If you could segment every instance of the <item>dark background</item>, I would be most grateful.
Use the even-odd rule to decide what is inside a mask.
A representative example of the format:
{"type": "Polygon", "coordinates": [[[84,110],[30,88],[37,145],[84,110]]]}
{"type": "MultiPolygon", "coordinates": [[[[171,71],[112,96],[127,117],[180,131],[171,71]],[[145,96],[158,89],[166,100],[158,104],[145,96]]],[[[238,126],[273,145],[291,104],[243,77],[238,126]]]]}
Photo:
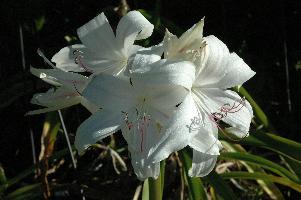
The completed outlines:
{"type": "MultiPolygon", "coordinates": [[[[205,22],[204,35],[215,35],[225,43],[231,51],[235,51],[258,74],[244,85],[268,116],[276,131],[280,135],[301,142],[300,135],[301,130],[300,126],[301,120],[300,114],[301,108],[301,73],[300,69],[301,53],[301,0],[275,0],[271,1],[249,0],[242,1],[236,0],[161,0],[160,16],[177,24],[181,29],[186,30],[205,16],[205,22]],[[291,110],[288,104],[288,88],[290,90],[291,110]]],[[[30,99],[34,93],[46,90],[49,86],[42,83],[29,73],[29,66],[33,66],[43,68],[47,67],[35,52],[38,48],[42,49],[49,59],[56,52],[68,44],[64,38],[65,35],[76,36],[76,29],[94,17],[99,13],[105,10],[113,27],[118,21],[118,16],[109,11],[119,5],[120,1],[99,0],[95,1],[63,0],[52,1],[48,0],[43,1],[31,0],[2,0],[0,10],[0,97],[0,163],[6,170],[8,176],[14,176],[21,170],[32,164],[32,159],[29,130],[33,130],[38,151],[41,131],[44,115],[29,117],[24,117],[25,112],[37,108],[29,104],[30,99]],[[20,45],[20,27],[22,28],[26,63],[24,70],[22,66],[22,57],[20,45]]],[[[131,9],[144,9],[151,12],[155,11],[155,1],[138,1],[127,1],[131,9]]],[[[79,123],[87,117],[88,113],[77,108],[83,114],[78,117],[77,122],[66,120],[69,131],[73,134],[79,123]]],[[[151,39],[153,45],[158,42],[164,37],[157,32],[151,39]]],[[[65,114],[71,118],[75,113],[71,112],[65,114]]]]}

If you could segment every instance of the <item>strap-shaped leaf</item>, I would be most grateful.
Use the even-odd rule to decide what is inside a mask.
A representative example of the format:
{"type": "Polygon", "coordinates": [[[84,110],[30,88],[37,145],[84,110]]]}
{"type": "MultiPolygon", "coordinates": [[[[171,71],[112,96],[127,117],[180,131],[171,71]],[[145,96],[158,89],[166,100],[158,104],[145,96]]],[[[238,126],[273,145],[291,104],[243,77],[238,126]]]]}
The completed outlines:
{"type": "Polygon", "coordinates": [[[191,177],[188,175],[188,171],[190,168],[192,164],[191,154],[190,156],[186,149],[185,149],[181,151],[180,150],[179,154],[182,161],[185,175],[188,185],[189,198],[192,200],[199,200],[199,199],[203,200],[207,200],[207,197],[204,186],[200,178],[196,177],[191,177]]]}
{"type": "Polygon", "coordinates": [[[266,169],[268,169],[277,174],[281,176],[283,176],[297,183],[301,184],[301,182],[296,175],[292,174],[290,171],[283,167],[271,161],[259,156],[253,155],[248,153],[244,153],[240,152],[241,153],[235,152],[223,152],[219,157],[219,158],[226,159],[230,159],[239,160],[255,164],[260,166],[266,169]]]}
{"type": "Polygon", "coordinates": [[[234,178],[241,179],[260,180],[266,180],[283,185],[287,186],[299,192],[301,192],[301,185],[294,182],[286,178],[282,177],[278,177],[273,175],[269,175],[264,173],[253,173],[238,171],[234,172],[230,172],[222,174],[220,176],[225,179],[229,179],[234,178]]]}

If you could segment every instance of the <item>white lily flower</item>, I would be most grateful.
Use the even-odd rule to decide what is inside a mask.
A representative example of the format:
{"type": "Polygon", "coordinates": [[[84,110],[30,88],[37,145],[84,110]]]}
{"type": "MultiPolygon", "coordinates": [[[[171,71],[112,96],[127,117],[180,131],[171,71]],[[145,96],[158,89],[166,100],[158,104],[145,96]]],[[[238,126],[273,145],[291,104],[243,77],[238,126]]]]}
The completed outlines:
{"type": "Polygon", "coordinates": [[[164,39],[163,44],[164,42],[164,57],[168,59],[174,58],[178,59],[182,59],[190,61],[196,64],[202,62],[201,51],[201,50],[206,44],[203,38],[204,17],[203,19],[193,26],[188,30],[179,38],[175,35],[174,35],[167,30],[164,39]]]}
{"type": "Polygon", "coordinates": [[[65,72],[59,69],[37,69],[32,67],[30,70],[32,74],[40,78],[44,81],[58,88],[50,88],[46,93],[42,93],[36,94],[32,97],[31,103],[46,107],[44,108],[28,112],[27,115],[30,115],[43,113],[57,110],[72,106],[81,103],[85,107],[92,113],[97,111],[98,109],[97,107],[85,99],[81,94],[89,81],[88,77],[78,74],[70,72],[65,72]]]}
{"type": "Polygon", "coordinates": [[[152,56],[140,55],[131,61],[137,65],[142,64],[141,67],[133,67],[131,71],[131,78],[121,77],[115,77],[102,74],[95,76],[84,91],[83,96],[104,109],[95,113],[89,118],[78,128],[75,141],[75,145],[80,154],[92,144],[121,129],[124,137],[127,141],[129,150],[131,154],[132,165],[139,179],[144,179],[148,177],[158,178],[160,167],[159,161],[153,164],[149,159],[160,142],[165,137],[165,125],[176,105],[182,102],[189,91],[194,80],[195,68],[191,62],[183,61],[173,61],[157,58],[158,62],[152,56]],[[145,61],[148,57],[151,61],[145,61]]]}
{"type": "Polygon", "coordinates": [[[165,49],[164,54],[167,57],[179,58],[192,61],[196,66],[196,78],[192,86],[191,92],[182,103],[173,116],[166,135],[168,135],[155,151],[153,161],[155,163],[166,158],[173,152],[184,148],[187,144],[193,148],[193,162],[192,167],[189,173],[192,176],[205,176],[214,168],[221,144],[218,140],[217,135],[219,126],[217,122],[222,121],[231,126],[225,129],[241,138],[247,137],[253,112],[249,103],[235,92],[227,89],[236,86],[241,85],[249,79],[255,74],[243,60],[234,53],[230,53],[226,45],[214,36],[202,37],[202,31],[203,25],[202,21],[185,32],[179,39],[168,32],[165,37],[164,44],[165,49]]]}
{"type": "Polygon", "coordinates": [[[121,18],[116,30],[116,36],[114,33],[104,13],[102,13],[78,29],[77,32],[80,39],[83,44],[79,44],[66,47],[62,49],[56,54],[53,56],[52,61],[61,69],[65,71],[83,72],[86,71],[97,74],[103,72],[108,74],[119,75],[124,71],[128,63],[128,59],[142,47],[134,45],[135,40],[139,40],[148,38],[152,34],[154,26],[138,11],[131,11],[121,18]]]}

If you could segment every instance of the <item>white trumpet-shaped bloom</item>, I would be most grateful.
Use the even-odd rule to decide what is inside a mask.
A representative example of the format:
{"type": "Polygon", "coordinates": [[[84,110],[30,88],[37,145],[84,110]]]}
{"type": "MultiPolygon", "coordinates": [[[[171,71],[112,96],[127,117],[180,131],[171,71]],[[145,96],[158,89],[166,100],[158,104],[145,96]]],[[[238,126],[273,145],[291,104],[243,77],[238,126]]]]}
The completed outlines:
{"type": "MultiPolygon", "coordinates": [[[[75,142],[77,149],[81,152],[92,144],[121,129],[122,133],[128,144],[128,148],[131,154],[132,164],[136,174],[140,179],[144,179],[148,177],[157,177],[159,174],[159,162],[153,163],[148,159],[153,156],[156,148],[162,142],[162,138],[166,137],[165,130],[167,124],[173,111],[179,103],[181,103],[189,91],[194,80],[195,68],[191,62],[183,61],[171,61],[163,59],[152,63],[139,68],[132,70],[130,78],[120,77],[119,78],[102,74],[95,76],[84,91],[83,96],[95,104],[103,109],[95,113],[82,124],[78,129],[75,142]]],[[[140,56],[141,62],[137,60],[132,63],[143,63],[149,56],[140,56]]]]}
{"type": "Polygon", "coordinates": [[[139,179],[151,177],[157,178],[160,172],[160,162],[176,151],[189,146],[193,149],[193,157],[192,164],[189,174],[193,176],[205,176],[213,170],[222,145],[218,139],[218,131],[222,120],[227,126],[225,130],[240,138],[247,137],[253,112],[249,103],[229,88],[240,86],[255,74],[245,62],[236,53],[230,53],[226,45],[214,36],[203,37],[204,19],[189,29],[180,38],[167,31],[163,40],[159,45],[146,48],[133,44],[137,40],[148,38],[152,33],[154,26],[144,18],[142,14],[137,11],[131,11],[119,20],[115,35],[104,13],[102,13],[77,30],[78,36],[82,43],[66,47],[53,56],[52,61],[56,66],[44,58],[54,69],[45,70],[32,68],[31,72],[43,80],[57,87],[41,94],[36,94],[31,102],[47,108],[28,112],[34,114],[56,110],[80,103],[92,112],[91,116],[81,124],[77,130],[75,141],[75,145],[81,155],[88,147],[119,130],[127,142],[133,168],[139,179]],[[90,78],[75,72],[92,72],[90,78]],[[164,59],[160,58],[164,51],[164,59]]]}
{"type": "Polygon", "coordinates": [[[143,47],[134,45],[135,40],[147,39],[152,33],[154,27],[139,11],[131,11],[121,18],[116,30],[116,36],[114,33],[104,13],[102,13],[77,30],[78,36],[82,43],[66,47],[62,49],[56,54],[53,56],[52,61],[56,63],[57,67],[65,71],[82,72],[86,71],[97,74],[101,72],[104,72],[108,74],[119,75],[124,71],[128,63],[128,59],[143,47]]]}
{"type": "Polygon", "coordinates": [[[218,140],[217,135],[219,127],[219,121],[223,121],[231,127],[225,129],[240,138],[247,137],[251,120],[253,113],[250,104],[236,93],[228,89],[232,87],[241,85],[255,74],[241,58],[234,53],[230,53],[226,45],[214,36],[202,37],[203,20],[186,32],[179,38],[167,32],[164,41],[164,53],[165,57],[179,58],[193,62],[196,66],[195,80],[192,86],[191,91],[183,102],[173,116],[177,121],[177,123],[170,125],[167,131],[169,135],[163,143],[157,148],[157,152],[153,158],[154,163],[165,158],[173,152],[183,148],[184,146],[178,145],[177,141],[189,140],[186,144],[193,148],[193,160],[192,167],[189,172],[191,176],[205,176],[214,168],[221,144],[218,140]],[[193,136],[187,139],[187,135],[193,136]]]}
{"type": "Polygon", "coordinates": [[[31,68],[31,73],[36,76],[40,78],[44,81],[56,87],[50,89],[45,93],[41,93],[35,94],[31,100],[31,103],[46,107],[41,109],[31,111],[27,113],[29,115],[38,114],[57,110],[72,106],[81,103],[85,107],[92,113],[96,111],[97,107],[88,101],[84,98],[83,98],[81,94],[84,89],[89,81],[88,77],[75,73],[69,72],[65,72],[59,69],[41,69],[31,68]]]}

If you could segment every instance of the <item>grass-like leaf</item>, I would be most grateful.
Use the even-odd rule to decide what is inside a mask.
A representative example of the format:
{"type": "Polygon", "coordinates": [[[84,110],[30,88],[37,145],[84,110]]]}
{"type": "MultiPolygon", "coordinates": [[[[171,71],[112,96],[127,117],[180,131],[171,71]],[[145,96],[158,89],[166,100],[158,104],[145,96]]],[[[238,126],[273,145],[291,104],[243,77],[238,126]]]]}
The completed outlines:
{"type": "Polygon", "coordinates": [[[190,156],[188,152],[185,149],[181,151],[180,150],[179,154],[182,161],[186,179],[188,184],[188,188],[189,196],[191,200],[197,200],[201,199],[203,200],[207,200],[207,197],[204,186],[200,178],[195,177],[191,177],[188,175],[188,171],[191,166],[192,162],[191,156],[190,156]]]}
{"type": "MultiPolygon", "coordinates": [[[[301,164],[301,143],[270,133],[266,133],[257,131],[258,132],[251,133],[248,137],[244,139],[239,141],[235,141],[236,144],[237,143],[245,145],[249,145],[254,147],[258,147],[268,149],[285,156],[289,157],[297,162],[301,164]]],[[[234,143],[234,141],[224,136],[220,135],[221,139],[225,140],[231,143],[234,143]]]]}
{"type": "Polygon", "coordinates": [[[264,168],[270,170],[275,173],[281,176],[283,176],[297,183],[301,184],[301,182],[296,175],[292,174],[290,171],[283,167],[271,161],[259,156],[253,155],[248,153],[236,152],[224,152],[218,157],[220,158],[228,160],[229,159],[239,160],[247,162],[254,164],[259,165],[264,168]]]}
{"type": "Polygon", "coordinates": [[[220,174],[221,177],[225,179],[229,179],[234,178],[241,179],[260,180],[266,180],[283,185],[287,186],[299,192],[301,192],[301,185],[294,182],[286,178],[282,177],[278,177],[273,175],[269,175],[264,173],[253,173],[238,171],[234,172],[231,172],[220,174]]]}

